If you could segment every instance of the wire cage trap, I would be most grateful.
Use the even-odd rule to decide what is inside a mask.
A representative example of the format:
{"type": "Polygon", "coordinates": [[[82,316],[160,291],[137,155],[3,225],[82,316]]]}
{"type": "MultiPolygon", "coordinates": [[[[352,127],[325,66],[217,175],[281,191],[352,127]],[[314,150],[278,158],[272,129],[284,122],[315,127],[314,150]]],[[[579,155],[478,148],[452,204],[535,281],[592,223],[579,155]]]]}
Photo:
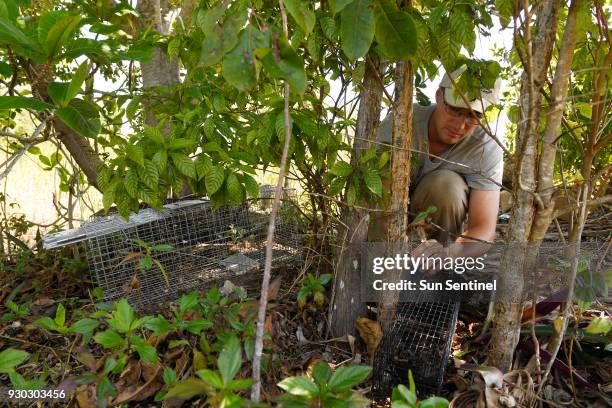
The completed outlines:
{"type": "MultiPolygon", "coordinates": [[[[104,290],[104,301],[111,302],[125,296],[134,307],[145,310],[155,308],[161,301],[174,300],[184,292],[209,287],[225,278],[237,283],[260,277],[258,273],[264,266],[266,241],[274,190],[264,185],[262,189],[262,198],[235,206],[227,206],[214,210],[210,202],[205,199],[180,201],[165,205],[161,211],[148,208],[131,215],[127,221],[118,214],[96,217],[82,224],[79,228],[48,235],[43,238],[44,249],[58,248],[70,245],[81,245],[85,247],[91,272],[96,282],[104,290]]],[[[301,258],[301,237],[296,220],[295,190],[284,189],[283,200],[275,221],[275,234],[273,252],[273,266],[291,263],[301,258]]]]}
{"type": "Polygon", "coordinates": [[[394,386],[408,383],[408,371],[411,370],[417,387],[418,392],[421,397],[439,392],[450,355],[453,335],[455,331],[460,303],[454,299],[446,302],[403,302],[398,304],[395,317],[390,327],[389,335],[385,336],[376,356],[374,365],[372,393],[374,398],[381,399],[389,396],[394,386]]]}

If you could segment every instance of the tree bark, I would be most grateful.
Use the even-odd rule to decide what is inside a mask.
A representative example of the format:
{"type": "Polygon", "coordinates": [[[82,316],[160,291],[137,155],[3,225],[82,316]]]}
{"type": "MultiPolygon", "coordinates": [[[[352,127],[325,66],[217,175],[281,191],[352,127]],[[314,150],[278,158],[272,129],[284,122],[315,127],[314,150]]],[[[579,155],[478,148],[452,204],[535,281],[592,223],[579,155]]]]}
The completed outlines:
{"type": "Polygon", "coordinates": [[[565,107],[574,52],[576,44],[576,23],[577,13],[581,5],[581,0],[573,0],[570,6],[565,26],[563,38],[552,85],[548,114],[548,118],[544,132],[538,172],[538,193],[545,207],[536,211],[530,239],[533,242],[541,242],[552,220],[555,203],[553,199],[554,187],[553,181],[555,160],[557,149],[556,141],[561,133],[561,124],[565,107]]]}
{"type": "MultiPolygon", "coordinates": [[[[161,49],[155,48],[150,62],[140,64],[142,77],[143,88],[145,89],[159,86],[168,87],[180,82],[179,75],[179,63],[178,59],[171,60],[161,49]]],[[[152,24],[152,30],[164,35],[169,33],[171,22],[171,16],[174,11],[169,5],[167,0],[138,0],[137,10],[142,15],[139,20],[142,30],[152,24]]],[[[154,126],[157,124],[157,120],[150,108],[150,102],[145,102],[146,117],[145,122],[149,125],[154,126]]]]}
{"type": "Polygon", "coordinates": [[[492,327],[492,334],[488,355],[491,364],[506,372],[511,368],[514,350],[519,340],[524,286],[525,249],[529,237],[534,214],[534,194],[536,187],[536,164],[538,149],[538,133],[541,110],[541,88],[545,85],[546,71],[550,65],[561,3],[555,0],[544,0],[537,17],[535,39],[531,41],[529,18],[525,24],[527,28],[525,38],[527,55],[525,57],[526,65],[521,84],[521,94],[519,100],[519,105],[523,120],[518,132],[517,139],[518,152],[516,156],[518,161],[513,181],[514,195],[512,214],[506,239],[507,248],[502,257],[494,310],[495,317],[492,327]],[[537,44],[536,48],[532,50],[532,44],[537,44]]]}
{"type": "MultiPolygon", "coordinates": [[[[394,112],[392,139],[391,166],[390,195],[388,206],[388,215],[385,219],[385,229],[387,237],[387,242],[391,244],[398,244],[399,249],[408,243],[408,233],[407,229],[408,221],[410,173],[411,168],[410,151],[412,137],[413,85],[413,74],[411,62],[407,60],[398,63],[397,70],[396,91],[398,95],[394,112]]],[[[387,329],[388,324],[392,322],[394,317],[398,299],[398,291],[384,291],[380,306],[379,319],[383,325],[383,330],[387,329]]]]}
{"type": "MultiPolygon", "coordinates": [[[[345,207],[342,212],[342,217],[345,228],[339,235],[341,240],[334,283],[333,296],[329,312],[332,334],[336,337],[355,333],[355,320],[366,312],[365,304],[361,298],[361,248],[367,237],[369,220],[370,216],[367,210],[345,207]]],[[[380,118],[381,103],[383,91],[378,76],[382,77],[383,68],[366,64],[362,89],[360,95],[360,102],[354,140],[352,149],[351,164],[357,166],[362,155],[370,146],[370,141],[375,141],[380,118]]]]}

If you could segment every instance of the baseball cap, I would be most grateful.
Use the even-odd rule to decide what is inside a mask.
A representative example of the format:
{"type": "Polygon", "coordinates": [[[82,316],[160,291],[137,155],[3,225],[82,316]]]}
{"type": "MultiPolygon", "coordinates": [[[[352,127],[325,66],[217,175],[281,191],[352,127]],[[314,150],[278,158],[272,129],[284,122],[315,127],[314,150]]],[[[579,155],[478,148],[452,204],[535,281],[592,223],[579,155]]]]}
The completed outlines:
{"type": "MultiPolygon", "coordinates": [[[[480,97],[470,101],[468,107],[460,95],[452,91],[453,85],[447,72],[442,79],[439,86],[444,89],[444,97],[445,101],[448,105],[460,108],[472,109],[477,112],[483,112],[490,106],[497,103],[499,98],[501,83],[501,79],[497,77],[493,89],[480,88],[480,97]]],[[[450,74],[454,80],[459,77],[468,68],[464,65],[450,74]]]]}

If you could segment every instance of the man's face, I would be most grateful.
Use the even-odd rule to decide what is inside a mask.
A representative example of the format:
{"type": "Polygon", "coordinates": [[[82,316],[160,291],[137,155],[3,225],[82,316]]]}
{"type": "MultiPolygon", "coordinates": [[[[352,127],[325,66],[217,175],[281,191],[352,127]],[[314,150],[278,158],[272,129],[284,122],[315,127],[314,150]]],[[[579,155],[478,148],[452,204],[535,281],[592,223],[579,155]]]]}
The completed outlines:
{"type": "Polygon", "coordinates": [[[461,141],[471,134],[471,133],[478,124],[478,122],[470,113],[469,109],[465,109],[453,107],[446,104],[442,90],[438,89],[436,96],[437,107],[432,117],[433,123],[437,134],[437,138],[436,142],[450,145],[455,144],[461,141]]]}

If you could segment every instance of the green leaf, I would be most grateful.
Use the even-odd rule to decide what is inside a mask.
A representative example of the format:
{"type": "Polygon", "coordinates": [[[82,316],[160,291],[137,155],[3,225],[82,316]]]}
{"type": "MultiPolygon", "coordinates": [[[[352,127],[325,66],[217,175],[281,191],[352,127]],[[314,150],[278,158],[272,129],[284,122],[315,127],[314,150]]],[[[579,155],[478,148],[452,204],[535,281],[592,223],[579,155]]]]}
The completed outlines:
{"type": "Polygon", "coordinates": [[[134,198],[137,198],[138,192],[138,180],[139,182],[137,171],[133,168],[129,168],[126,172],[124,180],[124,186],[129,195],[134,198]]]}
{"type": "Polygon", "coordinates": [[[348,177],[353,172],[353,168],[349,163],[342,161],[337,161],[330,170],[330,173],[337,176],[342,177],[348,177]]]}
{"type": "Polygon", "coordinates": [[[332,371],[327,362],[319,361],[314,367],[312,371],[312,375],[315,381],[321,389],[326,384],[332,376],[332,371]]]}
{"type": "Polygon", "coordinates": [[[150,255],[146,255],[141,258],[140,259],[139,263],[139,267],[141,271],[147,271],[151,269],[153,265],[153,259],[150,255]]]}
{"type": "Polygon", "coordinates": [[[354,366],[341,366],[335,371],[329,381],[328,386],[331,391],[338,392],[352,388],[367,378],[373,367],[356,365],[354,366]]]}
{"type": "Polygon", "coordinates": [[[108,320],[112,327],[121,333],[127,333],[131,328],[132,322],[134,321],[135,317],[134,311],[125,298],[116,303],[116,308],[112,314],[112,318],[108,320]]]}
{"type": "Polygon", "coordinates": [[[164,399],[173,398],[179,398],[185,400],[187,400],[198,395],[203,395],[208,394],[209,388],[204,381],[194,378],[189,378],[185,380],[178,383],[169,389],[168,393],[165,395],[164,399]]]}
{"type": "Polygon", "coordinates": [[[222,73],[224,78],[233,86],[242,91],[246,91],[256,86],[258,74],[256,67],[256,62],[249,32],[254,29],[246,28],[240,35],[239,44],[224,59],[222,66],[222,73]]]}
{"type": "Polygon", "coordinates": [[[584,331],[589,334],[599,334],[606,335],[612,328],[612,319],[603,316],[601,317],[595,317],[589,324],[584,331]]]}
{"type": "Polygon", "coordinates": [[[314,27],[316,18],[314,12],[308,8],[308,3],[301,0],[284,0],[285,5],[290,14],[304,31],[307,35],[311,32],[314,27]]]}
{"type": "Polygon", "coordinates": [[[206,192],[209,197],[219,190],[223,183],[224,179],[224,171],[219,167],[213,166],[207,174],[206,173],[205,180],[206,192]]]}
{"type": "Polygon", "coordinates": [[[514,13],[514,9],[515,1],[513,0],[495,0],[495,4],[494,9],[498,14],[502,27],[508,26],[514,13]]]}
{"type": "Polygon", "coordinates": [[[366,186],[372,193],[381,198],[382,194],[383,185],[380,176],[377,171],[367,168],[363,168],[362,172],[366,186]]]}
{"type": "Polygon", "coordinates": [[[167,162],[167,152],[164,150],[158,150],[153,156],[151,160],[156,165],[159,172],[163,172],[166,168],[167,162]]]}
{"type": "Polygon", "coordinates": [[[41,111],[47,109],[53,109],[54,106],[38,100],[33,98],[29,98],[20,96],[0,96],[0,110],[13,109],[17,109],[21,108],[32,109],[37,111],[41,111]]]}
{"type": "Polygon", "coordinates": [[[181,153],[171,153],[170,155],[174,164],[179,171],[186,176],[192,179],[196,179],[196,174],[195,165],[192,159],[186,155],[181,153]]]}
{"type": "Polygon", "coordinates": [[[96,320],[88,318],[83,319],[79,320],[72,325],[70,329],[71,332],[80,334],[83,336],[83,340],[85,344],[89,341],[93,332],[101,324],[96,320]]]}
{"type": "Polygon", "coordinates": [[[156,244],[158,245],[154,245],[151,247],[152,251],[160,253],[161,252],[168,252],[174,250],[174,246],[170,244],[156,244]]]}
{"type": "Polygon", "coordinates": [[[377,1],[374,11],[376,24],[375,33],[376,39],[382,52],[387,58],[400,60],[405,59],[414,54],[417,48],[417,36],[416,27],[410,15],[406,12],[388,9],[382,4],[377,1]]]}
{"type": "Polygon", "coordinates": [[[312,397],[318,394],[319,390],[316,384],[306,377],[302,376],[297,377],[290,377],[285,379],[278,383],[278,387],[282,388],[290,394],[298,396],[307,397],[312,397]]]}
{"type": "Polygon", "coordinates": [[[47,85],[47,91],[54,103],[61,107],[65,107],[68,103],[70,99],[67,99],[68,89],[71,83],[61,82],[52,82],[47,85]]]}
{"type": "Polygon", "coordinates": [[[144,134],[158,145],[164,145],[165,139],[159,127],[156,127],[145,125],[144,132],[144,134]]]}
{"type": "Polygon", "coordinates": [[[242,360],[240,344],[238,340],[234,335],[226,342],[225,346],[220,353],[218,359],[218,366],[224,386],[227,385],[232,380],[239,370],[242,363],[242,360]]]}
{"type": "Polygon", "coordinates": [[[346,184],[346,180],[343,178],[337,178],[331,182],[331,184],[328,190],[328,194],[331,196],[335,196],[339,194],[342,190],[346,184]]]}
{"type": "Polygon", "coordinates": [[[204,178],[205,176],[210,170],[213,167],[212,160],[208,157],[202,154],[198,156],[195,162],[196,171],[197,175],[197,179],[198,181],[204,178]]]}
{"type": "Polygon", "coordinates": [[[212,322],[208,320],[202,319],[193,319],[195,320],[191,320],[184,326],[185,330],[186,330],[194,334],[198,335],[202,332],[201,331],[209,328],[212,327],[212,322]]]}
{"type": "Polygon", "coordinates": [[[242,186],[238,180],[237,176],[233,173],[230,173],[226,180],[226,187],[228,203],[231,204],[238,204],[242,202],[243,194],[243,190],[242,186]]]}
{"type": "Polygon", "coordinates": [[[55,320],[54,320],[57,325],[58,326],[62,327],[65,323],[65,310],[64,305],[60,303],[57,308],[56,311],[55,320]]]}
{"type": "Polygon", "coordinates": [[[445,408],[449,406],[449,402],[445,398],[439,397],[432,397],[427,399],[420,402],[419,407],[420,408],[445,408]]]}
{"type": "Polygon", "coordinates": [[[225,388],[221,378],[217,372],[207,369],[197,370],[196,374],[212,387],[219,389],[225,388]]]}
{"type": "Polygon", "coordinates": [[[354,0],[330,0],[330,5],[332,12],[334,15],[341,11],[347,6],[351,4],[354,0]]]}
{"type": "Polygon", "coordinates": [[[125,150],[126,156],[128,159],[141,166],[144,166],[144,152],[141,146],[140,145],[132,144],[128,144],[125,150]]]}
{"type": "Polygon", "coordinates": [[[156,348],[148,344],[145,340],[138,336],[132,336],[131,341],[134,348],[139,355],[142,361],[148,363],[154,363],[158,361],[158,357],[156,348]]]}
{"type": "Polygon", "coordinates": [[[226,388],[226,389],[231,391],[245,389],[251,387],[254,382],[255,381],[251,378],[246,378],[242,379],[237,379],[230,382],[226,388]]]}
{"type": "Polygon", "coordinates": [[[152,190],[156,191],[158,186],[159,176],[158,170],[156,165],[152,161],[144,159],[144,166],[141,172],[141,178],[145,185],[151,188],[152,190]]]}
{"type": "Polygon", "coordinates": [[[172,330],[170,323],[163,316],[159,316],[150,319],[146,322],[144,326],[153,332],[154,336],[160,336],[172,330]]]}
{"type": "Polygon", "coordinates": [[[259,194],[259,187],[257,181],[250,175],[245,173],[242,175],[245,187],[245,188],[249,196],[253,198],[258,198],[259,194]]]}
{"type": "Polygon", "coordinates": [[[397,388],[393,390],[393,394],[395,394],[396,389],[400,395],[398,396],[401,398],[394,398],[394,400],[398,399],[402,399],[406,402],[411,406],[416,405],[417,401],[417,397],[416,394],[403,384],[398,384],[397,388]]]}
{"type": "Polygon", "coordinates": [[[341,22],[340,33],[342,48],[345,53],[350,60],[355,60],[364,56],[367,52],[371,44],[374,37],[375,25],[374,15],[372,9],[372,0],[354,0],[350,7],[345,7],[340,14],[341,22]]]}
{"type": "Polygon", "coordinates": [[[0,352],[0,373],[9,373],[14,371],[15,367],[19,365],[28,358],[30,354],[22,350],[12,348],[8,348],[0,352]]]}
{"type": "Polygon", "coordinates": [[[37,45],[29,38],[18,28],[14,26],[10,23],[4,19],[0,19],[0,43],[12,45],[19,45],[36,51],[37,45]]]}
{"type": "Polygon", "coordinates": [[[176,374],[173,369],[167,366],[165,366],[163,370],[163,375],[162,377],[166,385],[171,386],[175,384],[177,380],[177,378],[176,374]]]}
{"type": "Polygon", "coordinates": [[[65,45],[67,41],[71,38],[77,29],[81,22],[81,17],[77,15],[67,16],[56,22],[47,34],[45,45],[48,56],[54,55],[59,49],[65,45]]]}
{"type": "Polygon", "coordinates": [[[93,105],[81,99],[72,99],[67,106],[57,110],[56,115],[69,127],[81,136],[93,138],[97,136],[100,131],[101,127],[98,110],[93,105]]]}
{"type": "Polygon", "coordinates": [[[472,19],[468,14],[461,11],[456,11],[451,14],[449,23],[450,29],[457,37],[458,41],[471,53],[474,51],[476,36],[474,30],[474,23],[472,19]]]}
{"type": "Polygon", "coordinates": [[[87,60],[80,65],[74,73],[71,80],[66,93],[64,101],[67,103],[77,95],[81,89],[82,85],[85,80],[87,75],[88,67],[89,66],[87,60]]]}
{"type": "Polygon", "coordinates": [[[97,333],[94,337],[94,341],[99,344],[106,348],[116,348],[120,347],[124,345],[124,341],[123,337],[119,335],[116,331],[110,329],[105,331],[97,333]]]}
{"type": "Polygon", "coordinates": [[[112,382],[107,378],[109,377],[104,376],[97,385],[96,390],[96,399],[99,401],[103,401],[110,397],[114,397],[117,395],[117,391],[115,387],[112,382]]]}
{"type": "Polygon", "coordinates": [[[120,60],[137,61],[146,64],[150,62],[153,54],[154,48],[150,43],[142,42],[131,45],[127,51],[123,52],[118,52],[117,54],[120,60]]]}

